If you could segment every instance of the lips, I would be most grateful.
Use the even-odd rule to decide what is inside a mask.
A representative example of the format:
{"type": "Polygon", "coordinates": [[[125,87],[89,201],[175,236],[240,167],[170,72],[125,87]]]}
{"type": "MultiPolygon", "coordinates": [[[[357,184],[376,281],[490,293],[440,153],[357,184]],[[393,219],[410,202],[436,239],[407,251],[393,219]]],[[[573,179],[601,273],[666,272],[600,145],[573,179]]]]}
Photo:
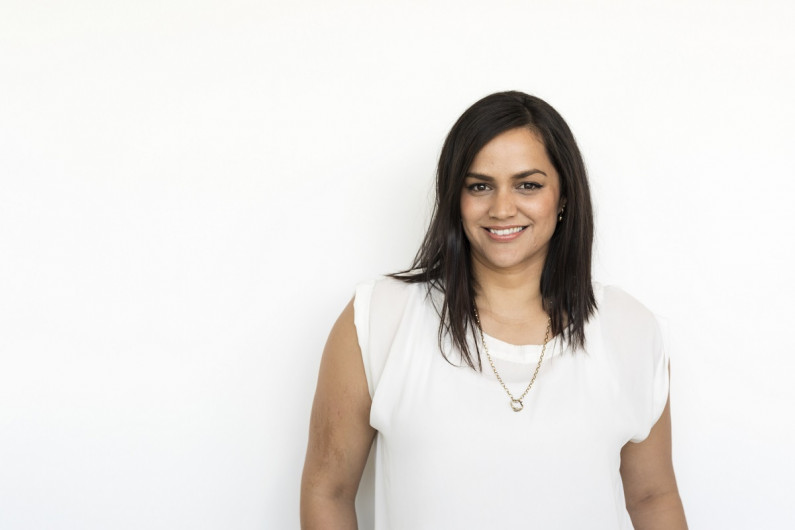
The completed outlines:
{"type": "Polygon", "coordinates": [[[520,237],[524,231],[529,227],[526,226],[508,226],[504,227],[482,227],[486,232],[489,239],[496,242],[503,242],[505,243],[510,242],[520,237]]]}
{"type": "Polygon", "coordinates": [[[512,235],[518,233],[522,231],[527,227],[524,226],[515,226],[517,227],[499,228],[486,228],[492,234],[500,236],[507,236],[512,235]]]}

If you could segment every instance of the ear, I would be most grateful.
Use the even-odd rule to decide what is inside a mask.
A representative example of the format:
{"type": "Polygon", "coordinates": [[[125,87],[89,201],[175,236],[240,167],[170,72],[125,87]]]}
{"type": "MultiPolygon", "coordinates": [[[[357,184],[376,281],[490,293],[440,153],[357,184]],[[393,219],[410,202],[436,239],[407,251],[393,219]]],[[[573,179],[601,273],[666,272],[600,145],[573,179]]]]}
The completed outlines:
{"type": "Polygon", "coordinates": [[[559,202],[560,204],[560,208],[559,212],[563,212],[567,203],[567,201],[566,197],[561,197],[559,202]]]}

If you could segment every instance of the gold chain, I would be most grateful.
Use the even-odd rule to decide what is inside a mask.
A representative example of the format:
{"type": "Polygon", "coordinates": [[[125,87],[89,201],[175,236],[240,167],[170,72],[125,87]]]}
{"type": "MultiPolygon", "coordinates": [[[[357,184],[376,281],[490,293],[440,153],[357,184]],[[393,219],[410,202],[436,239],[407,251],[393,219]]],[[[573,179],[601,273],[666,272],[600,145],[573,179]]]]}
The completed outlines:
{"type": "Polygon", "coordinates": [[[483,347],[490,365],[496,378],[510,398],[510,404],[513,411],[518,412],[523,409],[523,400],[531,389],[535,381],[542,363],[551,330],[551,317],[548,319],[542,351],[532,377],[529,383],[519,398],[515,398],[502,379],[497,370],[487,347],[477,308],[475,308],[474,312],[483,347]]]}

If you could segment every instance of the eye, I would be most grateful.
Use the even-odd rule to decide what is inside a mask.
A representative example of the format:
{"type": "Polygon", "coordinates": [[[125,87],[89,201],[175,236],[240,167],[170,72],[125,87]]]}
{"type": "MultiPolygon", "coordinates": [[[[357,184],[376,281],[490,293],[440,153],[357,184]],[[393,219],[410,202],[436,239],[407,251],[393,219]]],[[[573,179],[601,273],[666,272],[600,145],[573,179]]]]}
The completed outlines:
{"type": "Polygon", "coordinates": [[[466,187],[467,190],[473,192],[483,192],[488,190],[489,188],[487,184],[483,183],[473,183],[475,184],[471,184],[466,187]]]}
{"type": "Polygon", "coordinates": [[[526,190],[530,191],[539,189],[543,186],[535,182],[521,182],[518,187],[522,190],[526,190]]]}

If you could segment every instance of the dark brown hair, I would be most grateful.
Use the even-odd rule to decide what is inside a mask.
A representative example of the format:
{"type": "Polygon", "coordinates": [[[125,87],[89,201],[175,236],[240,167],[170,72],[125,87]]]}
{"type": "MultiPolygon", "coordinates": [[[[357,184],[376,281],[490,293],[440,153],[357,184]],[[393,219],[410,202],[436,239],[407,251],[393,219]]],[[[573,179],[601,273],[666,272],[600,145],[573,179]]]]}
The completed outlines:
{"type": "Polygon", "coordinates": [[[461,226],[460,197],[466,174],[478,152],[498,134],[523,126],[537,134],[545,146],[548,157],[559,175],[561,198],[566,204],[563,220],[558,223],[549,244],[548,251],[541,277],[540,289],[546,310],[551,318],[553,335],[561,334],[574,348],[585,346],[585,324],[596,308],[591,279],[591,259],[593,235],[593,213],[585,165],[573,135],[560,114],[542,99],[519,92],[511,91],[489,95],[474,104],[461,115],[447,136],[438,161],[435,203],[431,221],[423,241],[410,269],[390,276],[409,283],[427,282],[429,293],[436,288],[444,295],[440,309],[439,344],[443,354],[449,360],[442,346],[443,336],[448,335],[465,363],[473,368],[481,369],[480,352],[475,339],[474,359],[467,340],[468,333],[477,329],[475,321],[475,286],[470,255],[470,246],[461,226]]]}

